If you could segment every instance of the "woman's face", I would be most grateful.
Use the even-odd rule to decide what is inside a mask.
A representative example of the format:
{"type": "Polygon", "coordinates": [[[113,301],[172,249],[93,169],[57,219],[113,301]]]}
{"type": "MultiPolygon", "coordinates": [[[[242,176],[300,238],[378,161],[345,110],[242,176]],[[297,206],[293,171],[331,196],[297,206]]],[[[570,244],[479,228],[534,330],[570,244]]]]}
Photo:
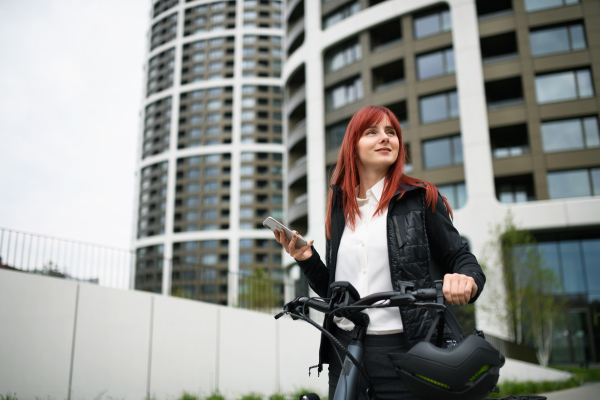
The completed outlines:
{"type": "Polygon", "coordinates": [[[358,159],[359,169],[361,166],[366,170],[386,171],[397,160],[399,151],[399,138],[397,133],[391,125],[389,119],[386,115],[377,125],[369,127],[363,132],[357,144],[356,150],[358,159]]]}

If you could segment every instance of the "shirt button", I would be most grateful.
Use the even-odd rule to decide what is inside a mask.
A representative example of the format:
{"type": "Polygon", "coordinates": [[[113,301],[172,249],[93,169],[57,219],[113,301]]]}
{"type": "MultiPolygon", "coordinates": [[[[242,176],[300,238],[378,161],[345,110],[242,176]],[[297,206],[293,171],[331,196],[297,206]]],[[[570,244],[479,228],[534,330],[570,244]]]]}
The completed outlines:
{"type": "Polygon", "coordinates": [[[366,270],[361,271],[364,273],[362,274],[366,274],[366,270]]]}
{"type": "Polygon", "coordinates": [[[362,246],[364,247],[365,246],[365,242],[362,242],[361,245],[362,246]]]}

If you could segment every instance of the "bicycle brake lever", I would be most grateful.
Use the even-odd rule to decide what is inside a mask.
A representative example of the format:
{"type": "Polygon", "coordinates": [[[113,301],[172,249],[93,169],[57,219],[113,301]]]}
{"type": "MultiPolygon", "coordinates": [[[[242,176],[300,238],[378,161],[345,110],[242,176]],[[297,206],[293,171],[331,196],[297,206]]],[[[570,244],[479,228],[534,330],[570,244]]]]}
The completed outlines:
{"type": "Polygon", "coordinates": [[[276,320],[280,318],[284,315],[285,315],[285,312],[283,311],[281,312],[274,316],[274,317],[276,320]]]}

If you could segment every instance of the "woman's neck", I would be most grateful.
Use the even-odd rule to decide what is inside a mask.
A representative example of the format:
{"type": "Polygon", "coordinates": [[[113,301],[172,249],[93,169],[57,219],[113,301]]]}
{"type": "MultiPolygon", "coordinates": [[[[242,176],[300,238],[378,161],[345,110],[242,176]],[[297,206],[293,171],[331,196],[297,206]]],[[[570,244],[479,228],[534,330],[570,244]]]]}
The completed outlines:
{"type": "Polygon", "coordinates": [[[383,178],[384,178],[388,170],[382,171],[373,171],[375,170],[367,171],[361,171],[359,168],[359,177],[360,181],[358,191],[358,198],[362,199],[366,198],[366,192],[370,189],[376,184],[383,178]]]}

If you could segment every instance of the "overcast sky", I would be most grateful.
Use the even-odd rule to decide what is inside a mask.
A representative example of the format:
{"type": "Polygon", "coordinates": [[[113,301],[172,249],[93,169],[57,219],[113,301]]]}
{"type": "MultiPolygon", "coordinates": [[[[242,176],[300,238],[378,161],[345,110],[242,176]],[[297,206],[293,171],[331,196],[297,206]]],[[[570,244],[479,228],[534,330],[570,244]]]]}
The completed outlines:
{"type": "Polygon", "coordinates": [[[0,171],[0,227],[128,248],[131,243],[135,163],[139,119],[143,90],[142,72],[151,0],[0,0],[0,171]]]}

